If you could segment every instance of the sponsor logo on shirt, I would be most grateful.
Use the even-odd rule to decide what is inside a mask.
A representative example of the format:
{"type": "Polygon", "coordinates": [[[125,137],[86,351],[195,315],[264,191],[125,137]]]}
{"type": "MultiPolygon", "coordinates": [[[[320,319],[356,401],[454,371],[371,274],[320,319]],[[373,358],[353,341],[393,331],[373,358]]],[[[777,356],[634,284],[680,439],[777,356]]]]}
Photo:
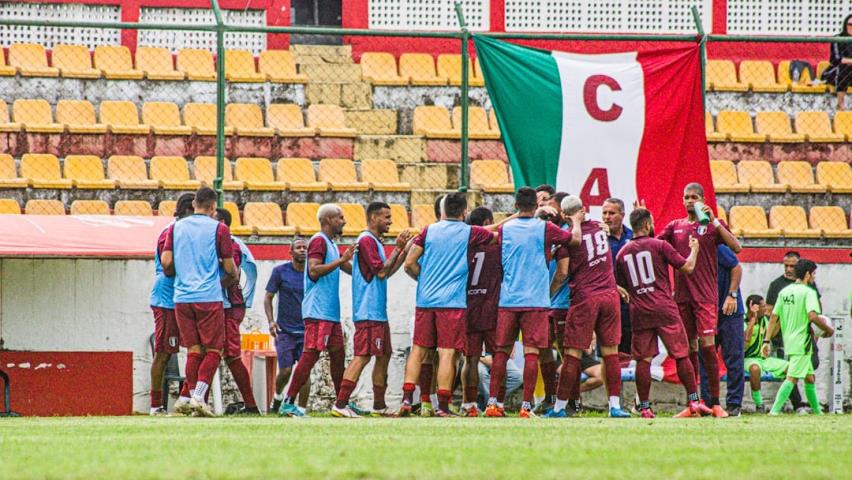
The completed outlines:
{"type": "Polygon", "coordinates": [[[475,288],[477,289],[472,289],[468,290],[467,295],[487,295],[487,289],[483,288],[475,288]]]}

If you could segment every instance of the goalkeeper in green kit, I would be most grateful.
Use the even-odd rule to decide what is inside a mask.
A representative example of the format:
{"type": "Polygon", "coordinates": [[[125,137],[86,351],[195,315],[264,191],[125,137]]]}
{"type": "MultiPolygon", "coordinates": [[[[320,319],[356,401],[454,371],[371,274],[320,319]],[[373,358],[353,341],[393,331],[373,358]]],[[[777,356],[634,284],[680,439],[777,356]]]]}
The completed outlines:
{"type": "Polygon", "coordinates": [[[811,361],[812,346],[811,337],[812,333],[810,324],[814,323],[825,332],[826,338],[834,334],[834,329],[820,318],[821,309],[816,290],[810,285],[814,284],[817,265],[812,261],[801,258],[795,267],[796,282],[782,289],[774,306],[766,338],[763,341],[763,358],[769,357],[770,341],[777,332],[779,323],[783,339],[788,362],[787,377],[780,388],[769,415],[778,415],[799,379],[804,379],[806,396],[814,414],[821,415],[821,409],[817,398],[814,380],[814,370],[811,361]]]}
{"type": "Polygon", "coordinates": [[[761,378],[764,373],[769,373],[776,379],[782,379],[786,377],[788,362],[783,359],[774,357],[762,358],[762,349],[769,324],[768,313],[764,299],[758,295],[750,295],[746,301],[747,312],[745,317],[744,330],[745,347],[744,352],[744,362],[745,369],[749,376],[752,397],[757,412],[765,412],[761,390],[761,378]]]}

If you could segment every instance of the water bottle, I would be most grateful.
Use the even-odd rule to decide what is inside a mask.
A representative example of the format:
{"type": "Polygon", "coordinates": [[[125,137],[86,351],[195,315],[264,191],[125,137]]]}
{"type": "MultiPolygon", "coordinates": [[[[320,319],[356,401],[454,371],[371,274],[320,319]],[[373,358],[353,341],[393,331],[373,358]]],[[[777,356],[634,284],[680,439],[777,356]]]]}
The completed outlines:
{"type": "Polygon", "coordinates": [[[708,214],[703,211],[705,204],[702,202],[695,202],[694,206],[694,210],[697,217],[698,221],[701,225],[706,225],[710,223],[710,218],[708,214]]]}

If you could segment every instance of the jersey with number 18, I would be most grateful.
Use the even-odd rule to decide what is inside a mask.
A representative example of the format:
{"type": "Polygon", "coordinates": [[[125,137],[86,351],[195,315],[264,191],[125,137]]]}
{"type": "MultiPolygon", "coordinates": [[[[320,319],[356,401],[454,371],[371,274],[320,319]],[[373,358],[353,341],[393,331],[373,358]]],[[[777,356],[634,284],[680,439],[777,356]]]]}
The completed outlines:
{"type": "Polygon", "coordinates": [[[615,290],[616,286],[612,264],[613,260],[606,232],[594,221],[586,221],[581,224],[581,245],[570,248],[569,273],[569,284],[572,305],[580,302],[599,292],[610,292],[615,290]]]}

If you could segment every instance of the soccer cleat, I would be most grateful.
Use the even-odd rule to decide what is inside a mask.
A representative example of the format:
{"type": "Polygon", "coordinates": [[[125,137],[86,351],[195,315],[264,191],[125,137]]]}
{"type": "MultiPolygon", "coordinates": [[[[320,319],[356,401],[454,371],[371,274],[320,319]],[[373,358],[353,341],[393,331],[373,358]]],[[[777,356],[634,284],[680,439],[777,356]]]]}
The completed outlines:
{"type": "Polygon", "coordinates": [[[799,415],[807,415],[811,413],[811,409],[808,407],[804,407],[804,406],[796,409],[796,414],[799,415]]]}
{"type": "Polygon", "coordinates": [[[554,408],[542,416],[545,418],[570,418],[576,416],[576,411],[570,408],[566,407],[561,410],[557,411],[554,408]]]}
{"type": "Polygon", "coordinates": [[[206,417],[211,418],[216,416],[210,407],[203,399],[198,399],[193,396],[190,400],[189,405],[193,412],[193,416],[200,417],[206,417]]]}
{"type": "Polygon", "coordinates": [[[258,416],[262,415],[257,406],[251,407],[242,406],[231,415],[238,416],[258,416]]]}
{"type": "Polygon", "coordinates": [[[729,417],[729,414],[719,405],[714,405],[711,410],[712,410],[712,416],[716,418],[725,418],[729,417]]]}
{"type": "Polygon", "coordinates": [[[190,406],[190,399],[183,400],[179,398],[176,402],[174,408],[175,406],[175,412],[180,415],[189,416],[194,412],[190,406]]]}
{"type": "Polygon", "coordinates": [[[420,417],[431,417],[435,416],[435,410],[430,402],[422,402],[420,409],[420,417]]]}
{"type": "Polygon", "coordinates": [[[361,418],[361,416],[351,409],[348,405],[342,408],[338,408],[336,405],[332,407],[331,414],[332,416],[340,418],[361,418]]]}
{"type": "Polygon", "coordinates": [[[706,405],[702,402],[693,401],[689,403],[688,409],[695,415],[700,416],[713,415],[713,410],[706,405]]]}
{"type": "Polygon", "coordinates": [[[439,408],[437,408],[433,410],[432,416],[440,418],[447,418],[456,417],[459,415],[457,415],[451,411],[445,411],[439,408]]]}
{"type": "Polygon", "coordinates": [[[647,409],[642,409],[640,412],[640,417],[644,419],[651,419],[656,418],[656,417],[654,413],[650,408],[645,408],[647,409]]]}
{"type": "Polygon", "coordinates": [[[398,416],[398,413],[393,411],[388,408],[384,408],[386,409],[373,410],[369,412],[369,416],[375,418],[390,418],[398,416]]]}
{"type": "Polygon", "coordinates": [[[731,408],[727,412],[729,417],[740,417],[741,415],[741,407],[736,406],[731,408]]]}
{"type": "Polygon", "coordinates": [[[612,407],[609,410],[608,416],[611,418],[630,418],[631,416],[632,415],[628,412],[620,408],[616,408],[612,407]]]}
{"type": "Polygon", "coordinates": [[[519,412],[519,418],[523,418],[528,419],[533,418],[537,418],[537,415],[530,409],[525,408],[521,408],[519,412]]]}
{"type": "Polygon", "coordinates": [[[538,415],[543,415],[552,410],[554,406],[553,402],[550,401],[546,399],[536,405],[532,412],[538,415]]]}
{"type": "Polygon", "coordinates": [[[268,411],[269,412],[277,412],[280,408],[283,401],[284,400],[273,399],[272,405],[270,407],[268,411]]]}
{"type": "Polygon", "coordinates": [[[354,402],[349,402],[348,407],[355,413],[360,416],[366,416],[370,414],[369,410],[362,409],[354,402]]]}
{"type": "Polygon", "coordinates": [[[412,412],[412,405],[407,401],[403,401],[403,402],[397,414],[400,417],[407,417],[411,416],[412,412]]]}
{"type": "MultiPolygon", "coordinates": [[[[690,406],[678,413],[674,415],[673,418],[688,418],[699,417],[702,415],[694,410],[690,406]]],[[[696,402],[689,402],[692,403],[698,403],[696,402]]]]}
{"type": "Polygon", "coordinates": [[[284,402],[280,407],[278,411],[279,416],[296,417],[303,417],[306,415],[294,404],[284,402]]]}
{"type": "Polygon", "coordinates": [[[460,414],[462,414],[459,416],[466,417],[479,417],[480,413],[477,406],[475,405],[474,405],[470,407],[462,407],[460,414]]]}
{"type": "Polygon", "coordinates": [[[484,417],[491,417],[495,418],[502,417],[506,417],[504,409],[493,404],[487,406],[485,410],[484,417]]]}
{"type": "Polygon", "coordinates": [[[168,412],[167,411],[164,407],[160,406],[161,407],[152,407],[150,410],[149,415],[152,416],[168,416],[168,412]]]}

